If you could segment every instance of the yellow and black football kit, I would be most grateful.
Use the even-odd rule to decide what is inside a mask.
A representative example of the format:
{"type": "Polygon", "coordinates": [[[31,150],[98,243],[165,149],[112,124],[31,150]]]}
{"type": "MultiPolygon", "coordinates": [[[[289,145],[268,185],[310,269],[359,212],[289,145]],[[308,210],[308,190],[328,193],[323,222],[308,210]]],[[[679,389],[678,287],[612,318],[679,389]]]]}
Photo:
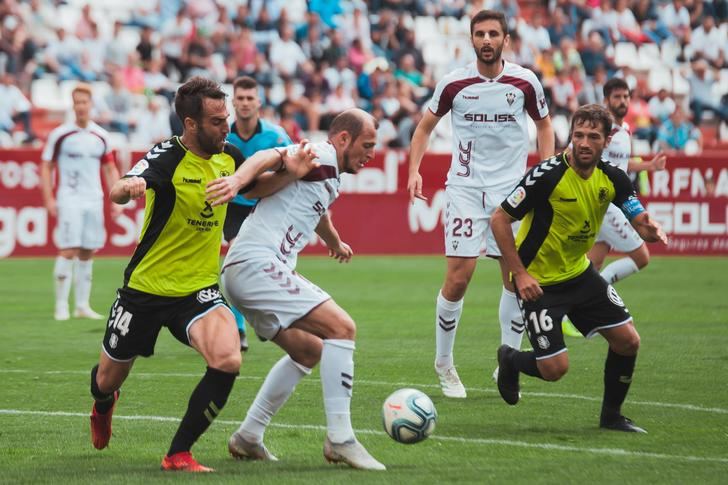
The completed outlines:
{"type": "Polygon", "coordinates": [[[155,145],[126,175],[142,177],[147,183],[145,216],[140,240],[124,273],[124,286],[118,290],[117,299],[112,307],[104,341],[104,348],[108,355],[117,360],[128,360],[137,355],[151,356],[160,327],[166,325],[177,339],[189,345],[188,328],[195,320],[217,306],[227,305],[218,287],[220,246],[227,205],[213,207],[206,199],[206,183],[222,176],[232,175],[245,159],[238,149],[226,143],[223,151],[205,159],[194,154],[184,146],[178,136],[155,145]]]}
{"type": "Polygon", "coordinates": [[[583,179],[569,165],[566,153],[561,153],[533,167],[500,206],[511,217],[522,220],[516,239],[518,253],[529,274],[537,280],[544,290],[544,295],[535,302],[518,301],[524,312],[526,327],[537,358],[547,358],[566,350],[561,331],[561,320],[567,312],[572,322],[586,336],[599,330],[626,323],[632,318],[615,290],[605,282],[591,265],[586,255],[593,245],[609,204],[613,203],[622,209],[630,220],[644,211],[626,174],[608,163],[600,160],[589,179],[583,179]]]}

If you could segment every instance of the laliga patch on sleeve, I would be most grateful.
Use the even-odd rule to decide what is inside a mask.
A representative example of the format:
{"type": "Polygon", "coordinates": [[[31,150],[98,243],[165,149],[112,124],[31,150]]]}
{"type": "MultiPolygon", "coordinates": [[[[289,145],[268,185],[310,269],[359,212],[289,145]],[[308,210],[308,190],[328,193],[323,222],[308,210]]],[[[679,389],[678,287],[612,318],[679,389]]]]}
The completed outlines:
{"type": "Polygon", "coordinates": [[[508,196],[507,201],[511,207],[516,208],[526,197],[526,191],[524,187],[519,186],[508,196]]]}
{"type": "Polygon", "coordinates": [[[632,195],[622,204],[621,209],[627,218],[630,221],[640,214],[645,211],[645,210],[638,198],[636,196],[632,195]]]}
{"type": "Polygon", "coordinates": [[[134,167],[126,174],[129,176],[137,176],[141,174],[149,167],[149,163],[144,159],[142,159],[136,163],[134,167]]]}

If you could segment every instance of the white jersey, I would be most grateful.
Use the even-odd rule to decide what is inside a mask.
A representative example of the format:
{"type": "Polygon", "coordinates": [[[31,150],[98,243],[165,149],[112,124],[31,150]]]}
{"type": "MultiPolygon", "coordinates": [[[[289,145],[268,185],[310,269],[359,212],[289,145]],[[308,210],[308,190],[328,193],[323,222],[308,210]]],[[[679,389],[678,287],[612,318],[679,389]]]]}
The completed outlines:
{"type": "Polygon", "coordinates": [[[608,144],[605,148],[603,152],[602,158],[626,173],[628,172],[628,163],[631,156],[631,136],[628,124],[624,123],[621,125],[613,124],[610,136],[612,136],[608,144]]]}
{"type": "MultiPolygon", "coordinates": [[[[299,180],[291,183],[271,196],[260,199],[252,213],[246,218],[235,241],[229,250],[224,265],[245,261],[254,258],[275,256],[290,268],[295,268],[298,253],[308,244],[321,218],[338,196],[340,183],[336,153],[333,145],[327,142],[312,144],[320,166],[299,180]]],[[[295,150],[298,145],[290,145],[287,150],[295,150]]]]}
{"type": "Polygon", "coordinates": [[[42,154],[42,161],[57,163],[58,177],[57,200],[66,199],[88,201],[103,201],[103,191],[100,178],[100,169],[101,163],[113,163],[112,152],[109,145],[107,132],[94,122],[89,122],[86,128],[82,128],[73,123],[67,123],[58,127],[51,132],[42,154]]]}
{"type": "Polygon", "coordinates": [[[461,186],[509,192],[525,173],[529,144],[526,114],[535,120],[540,120],[549,115],[542,86],[533,72],[518,65],[505,61],[502,72],[495,78],[491,79],[479,75],[475,61],[467,66],[457,69],[444,77],[437,85],[429,108],[438,118],[451,111],[453,139],[453,152],[451,165],[447,178],[447,186],[461,186]]]}

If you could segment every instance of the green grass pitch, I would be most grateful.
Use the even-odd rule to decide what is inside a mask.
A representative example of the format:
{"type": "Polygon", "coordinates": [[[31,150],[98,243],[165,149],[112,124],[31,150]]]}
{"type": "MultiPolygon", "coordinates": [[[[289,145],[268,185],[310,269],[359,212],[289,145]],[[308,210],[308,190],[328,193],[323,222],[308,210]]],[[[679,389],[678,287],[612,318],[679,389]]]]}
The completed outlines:
{"type": "MultiPolygon", "coordinates": [[[[497,308],[500,293],[497,263],[482,260],[468,293],[456,343],[455,360],[469,396],[465,401],[442,398],[434,373],[434,301],[443,276],[444,257],[357,257],[347,266],[323,258],[303,257],[299,271],[326,290],[353,316],[358,327],[352,418],[360,440],[389,470],[383,473],[361,472],[325,463],[321,451],[325,430],[318,372],[303,380],[266,435],[267,446],[282,460],[276,463],[237,462],[227,455],[226,438],[237,428],[265,375],[282,353],[275,345],[254,340],[225,410],[193,449],[197,459],[218,471],[212,476],[169,475],[158,470],[191,391],[204,371],[203,360],[162,331],[154,358],[138,360],[117,406],[111,447],[100,452],[92,448],[89,437],[89,370],[97,360],[105,322],[83,320],[53,321],[52,259],[0,260],[0,483],[145,483],[178,481],[208,483],[670,483],[724,483],[728,472],[728,258],[655,258],[648,269],[616,286],[634,317],[643,340],[633,384],[623,412],[649,431],[646,436],[600,431],[598,424],[606,343],[601,339],[567,339],[572,369],[558,384],[522,377],[523,400],[514,408],[503,403],[491,378],[499,339],[497,308]],[[399,387],[416,387],[432,396],[440,416],[434,436],[418,445],[402,446],[386,436],[381,426],[381,404],[386,396],[399,387]]],[[[106,314],[125,265],[125,259],[97,259],[91,306],[106,314]]]]}

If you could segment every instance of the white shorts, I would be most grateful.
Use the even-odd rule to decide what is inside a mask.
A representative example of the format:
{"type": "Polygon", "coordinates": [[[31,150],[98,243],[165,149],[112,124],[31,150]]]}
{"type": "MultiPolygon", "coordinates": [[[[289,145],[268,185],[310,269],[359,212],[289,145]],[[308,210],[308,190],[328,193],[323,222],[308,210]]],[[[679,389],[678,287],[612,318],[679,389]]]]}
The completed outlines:
{"type": "Polygon", "coordinates": [[[613,204],[610,204],[603,220],[596,242],[604,242],[613,250],[624,253],[629,253],[639,248],[644,242],[637,232],[633,228],[621,210],[613,204]]]}
{"type": "Polygon", "coordinates": [[[224,268],[222,276],[224,288],[228,301],[241,312],[260,338],[267,340],[273,339],[281,329],[287,328],[315,308],[331,298],[328,294],[287,266],[272,255],[270,258],[257,258],[238,263],[234,263],[224,268]]]}
{"type": "Polygon", "coordinates": [[[68,201],[58,201],[57,206],[58,219],[54,235],[54,242],[58,249],[78,248],[94,250],[103,248],[106,238],[103,208],[103,200],[95,201],[86,201],[70,200],[68,201]]]}
{"type": "MultiPolygon", "coordinates": [[[[445,256],[468,257],[477,257],[481,255],[499,257],[501,254],[491,230],[491,216],[510,192],[485,192],[468,188],[447,186],[446,191],[447,202],[445,214],[445,256]]],[[[512,224],[512,229],[515,236],[521,221],[517,221],[512,224]]]]}

